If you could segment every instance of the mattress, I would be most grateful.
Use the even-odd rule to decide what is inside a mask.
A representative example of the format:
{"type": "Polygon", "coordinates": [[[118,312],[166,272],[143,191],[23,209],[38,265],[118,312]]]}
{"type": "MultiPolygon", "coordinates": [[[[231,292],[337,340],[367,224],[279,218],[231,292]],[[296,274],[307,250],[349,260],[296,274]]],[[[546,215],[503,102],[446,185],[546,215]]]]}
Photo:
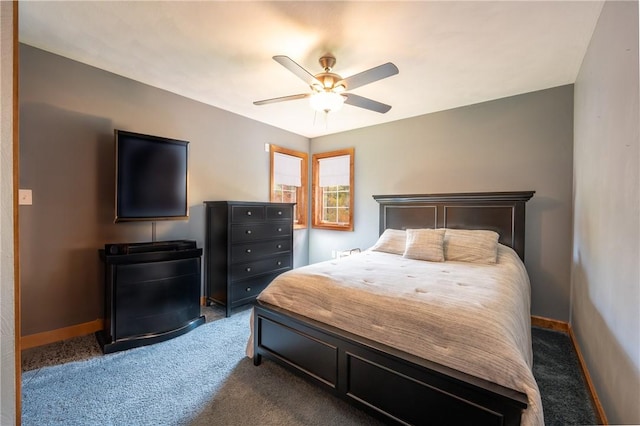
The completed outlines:
{"type": "MultiPolygon", "coordinates": [[[[279,307],[423,358],[525,393],[528,399],[528,407],[523,414],[522,425],[544,425],[543,414],[539,391],[532,373],[532,359],[530,313],[530,285],[526,270],[521,260],[511,248],[499,245],[498,263],[490,265],[461,262],[431,262],[407,259],[399,255],[368,250],[348,257],[310,265],[280,274],[258,297],[259,301],[279,307]]],[[[252,356],[251,340],[247,347],[247,355],[252,356]]]]}

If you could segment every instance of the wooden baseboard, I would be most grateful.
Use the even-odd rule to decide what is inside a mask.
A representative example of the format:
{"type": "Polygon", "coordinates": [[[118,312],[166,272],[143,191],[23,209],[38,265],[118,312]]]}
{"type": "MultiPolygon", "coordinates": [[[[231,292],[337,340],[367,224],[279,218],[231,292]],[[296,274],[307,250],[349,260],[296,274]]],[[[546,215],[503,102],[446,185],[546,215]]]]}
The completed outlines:
{"type": "Polygon", "coordinates": [[[587,367],[572,329],[569,323],[557,320],[536,316],[531,316],[531,325],[539,327],[564,332],[569,336],[578,359],[583,376],[587,385],[592,402],[596,411],[596,415],[598,418],[598,424],[609,425],[603,408],[597,395],[595,387],[592,382],[587,367]]]}
{"type": "Polygon", "coordinates": [[[568,323],[561,321],[547,318],[538,316],[531,316],[531,325],[539,327],[568,333],[570,327],[568,323]]]}
{"type": "Polygon", "coordinates": [[[20,348],[23,350],[56,342],[93,333],[103,329],[104,323],[103,319],[96,319],[96,320],[72,326],[35,334],[20,337],[20,348]]]}
{"type": "Polygon", "coordinates": [[[592,381],[585,361],[581,353],[581,351],[574,333],[570,326],[568,333],[580,364],[582,373],[588,388],[593,403],[596,410],[596,414],[598,418],[598,424],[604,425],[608,425],[608,421],[606,415],[599,399],[594,385],[592,381]]]}
{"type": "MultiPolygon", "coordinates": [[[[96,320],[72,326],[35,334],[20,337],[20,349],[22,350],[45,345],[71,338],[87,335],[103,329],[104,327],[104,319],[96,319],[96,320]]],[[[207,297],[200,297],[200,306],[206,306],[207,301],[207,297]]]]}

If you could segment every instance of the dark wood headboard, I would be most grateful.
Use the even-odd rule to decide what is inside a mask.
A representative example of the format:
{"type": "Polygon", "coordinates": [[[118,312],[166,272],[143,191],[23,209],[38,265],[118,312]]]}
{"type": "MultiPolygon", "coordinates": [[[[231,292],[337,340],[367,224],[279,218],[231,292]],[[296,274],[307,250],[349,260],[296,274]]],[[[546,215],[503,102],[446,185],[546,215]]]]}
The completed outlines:
{"type": "Polygon", "coordinates": [[[520,192],[494,192],[470,193],[392,195],[374,195],[373,197],[380,205],[380,235],[385,229],[432,228],[482,229],[497,231],[500,236],[499,242],[513,248],[523,261],[525,246],[525,203],[534,195],[535,191],[524,191],[520,192]]]}

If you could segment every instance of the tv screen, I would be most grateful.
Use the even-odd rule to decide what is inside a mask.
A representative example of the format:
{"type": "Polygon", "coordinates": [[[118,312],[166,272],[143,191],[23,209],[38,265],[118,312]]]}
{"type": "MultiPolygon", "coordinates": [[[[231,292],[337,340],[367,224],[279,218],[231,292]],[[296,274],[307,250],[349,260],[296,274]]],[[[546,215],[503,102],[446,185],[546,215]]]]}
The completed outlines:
{"type": "Polygon", "coordinates": [[[184,141],[123,131],[115,129],[116,171],[116,222],[123,221],[184,219],[188,218],[188,202],[187,198],[188,142],[184,141]]]}

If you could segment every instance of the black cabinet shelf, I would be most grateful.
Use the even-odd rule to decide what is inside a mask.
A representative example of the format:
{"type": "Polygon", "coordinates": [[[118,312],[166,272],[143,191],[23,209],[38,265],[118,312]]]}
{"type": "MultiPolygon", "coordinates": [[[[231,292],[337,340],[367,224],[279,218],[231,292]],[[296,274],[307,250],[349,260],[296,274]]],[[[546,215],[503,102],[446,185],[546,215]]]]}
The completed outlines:
{"type": "Polygon", "coordinates": [[[200,316],[201,249],[157,251],[142,253],[107,255],[104,250],[99,251],[105,267],[105,320],[104,329],[96,334],[104,353],[109,353],[164,341],[185,333],[204,323],[204,316],[200,316]]]}

